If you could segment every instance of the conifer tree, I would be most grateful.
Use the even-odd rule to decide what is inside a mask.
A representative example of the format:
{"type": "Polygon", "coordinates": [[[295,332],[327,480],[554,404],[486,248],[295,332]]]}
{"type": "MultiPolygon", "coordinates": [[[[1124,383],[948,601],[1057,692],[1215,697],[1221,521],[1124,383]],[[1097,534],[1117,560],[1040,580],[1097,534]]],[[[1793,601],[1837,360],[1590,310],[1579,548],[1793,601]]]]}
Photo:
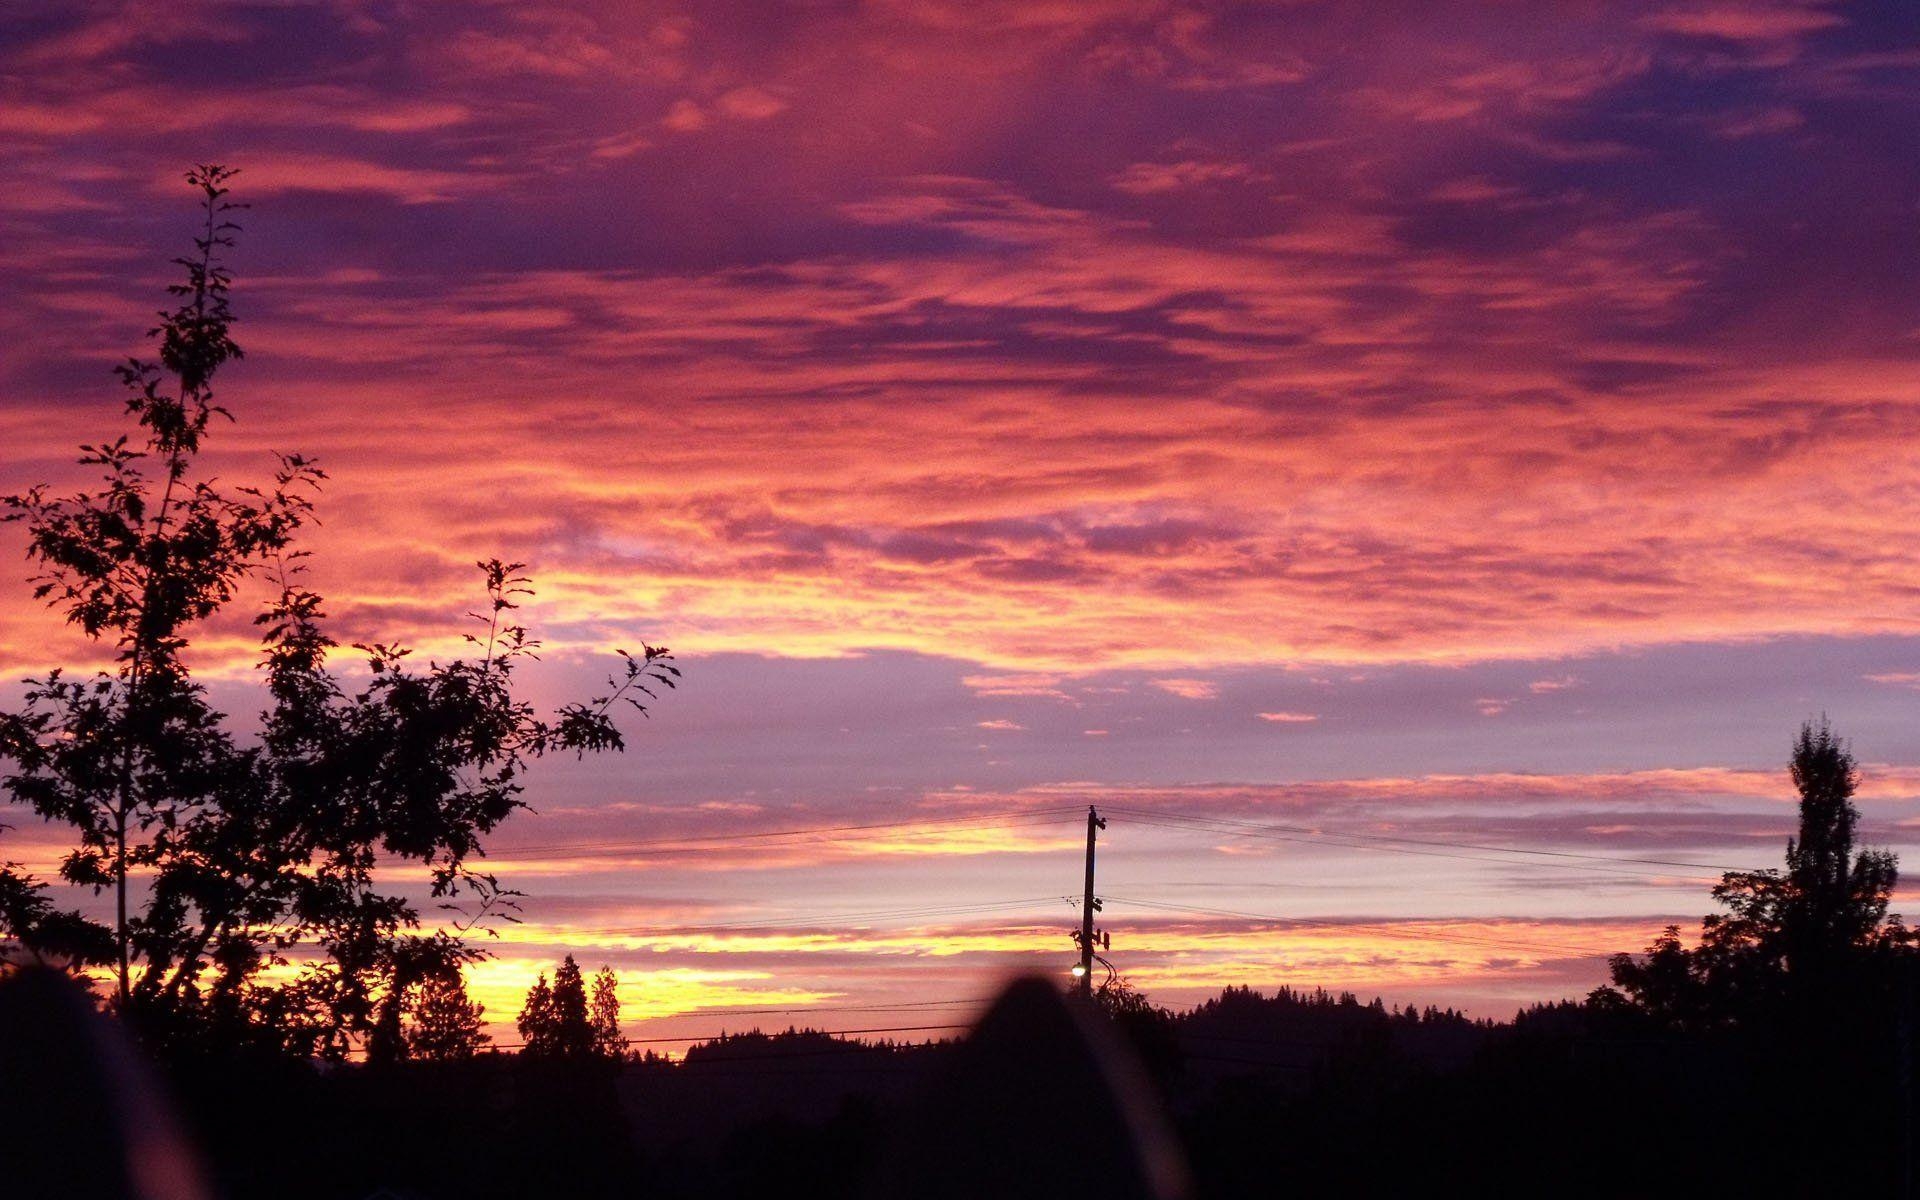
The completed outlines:
{"type": "Polygon", "coordinates": [[[610,967],[603,966],[596,976],[592,990],[590,1019],[595,1055],[616,1061],[625,1056],[626,1044],[619,1025],[620,1002],[617,993],[618,979],[610,967]]]}
{"type": "Polygon", "coordinates": [[[518,1018],[517,1025],[523,1041],[523,1053],[530,1057],[542,1058],[556,1056],[553,992],[543,971],[529,990],[518,1018]]]}
{"type": "Polygon", "coordinates": [[[407,1035],[407,1048],[412,1057],[428,1061],[462,1061],[474,1057],[491,1038],[482,1030],[485,1006],[474,1003],[469,996],[462,972],[439,972],[420,983],[412,1009],[412,1022],[407,1035]]]}
{"type": "Polygon", "coordinates": [[[589,1004],[583,974],[570,953],[556,970],[553,983],[551,1012],[555,1055],[576,1061],[593,1056],[595,1041],[589,1013],[589,1004]]]}
{"type": "Polygon", "coordinates": [[[526,1055],[533,1058],[585,1060],[595,1056],[597,1045],[584,978],[573,956],[569,953],[556,970],[550,985],[545,974],[541,974],[529,992],[519,1020],[526,1055]]]}

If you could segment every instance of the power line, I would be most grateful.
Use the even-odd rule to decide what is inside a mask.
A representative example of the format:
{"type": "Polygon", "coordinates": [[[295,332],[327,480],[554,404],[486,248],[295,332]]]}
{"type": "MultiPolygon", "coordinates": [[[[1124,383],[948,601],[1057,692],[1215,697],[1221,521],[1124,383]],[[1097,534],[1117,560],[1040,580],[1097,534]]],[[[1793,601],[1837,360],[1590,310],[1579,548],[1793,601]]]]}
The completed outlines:
{"type": "Polygon", "coordinates": [[[769,831],[695,835],[617,842],[562,842],[504,847],[500,855],[488,855],[489,861],[510,861],[517,855],[537,855],[544,858],[587,857],[659,849],[670,849],[688,845],[797,838],[808,839],[822,835],[908,828],[1000,822],[1043,824],[1064,821],[1069,813],[1077,818],[1078,806],[1058,806],[1040,809],[1023,808],[950,816],[797,828],[769,831]]]}
{"type": "MultiPolygon", "coordinates": [[[[1402,936],[1514,948],[1566,957],[1570,952],[1580,956],[1609,955],[1617,951],[1607,949],[1560,946],[1526,941],[1444,931],[1409,928],[1404,924],[1382,923],[1377,926],[1402,936]]],[[[1109,899],[1142,907],[1202,915],[1213,915],[1268,922],[1298,929],[1352,929],[1360,926],[1358,922],[1323,919],[1305,919],[1219,908],[1147,900],[1114,895],[1109,899]]]]}
{"type": "MultiPolygon", "coordinates": [[[[1509,847],[1432,839],[1420,839],[1355,832],[1329,832],[1308,827],[1112,807],[1107,810],[1139,823],[1174,829],[1191,829],[1307,844],[1333,844],[1349,848],[1537,868],[1570,865],[1563,863],[1532,863],[1519,859],[1504,859],[1410,848],[1417,846],[1462,849],[1521,856],[1538,855],[1593,864],[1592,870],[1638,865],[1678,867],[1693,870],[1741,871],[1746,869],[1672,860],[1598,855],[1546,849],[1509,847]]],[[[1641,877],[1646,872],[1623,872],[1641,877]]]]}
{"type": "Polygon", "coordinates": [[[837,1005],[800,1005],[789,1007],[694,1009],[685,1012],[642,1018],[647,1021],[716,1016],[790,1015],[813,1013],[831,1013],[865,1011],[909,1011],[990,1003],[995,997],[990,996],[950,998],[898,1003],[880,1003],[837,1005]]]}
{"type": "Polygon", "coordinates": [[[1226,817],[1206,816],[1112,807],[1109,811],[1125,813],[1139,817],[1152,817],[1170,820],[1196,821],[1317,836],[1333,836],[1363,840],[1484,851],[1518,855],[1537,855],[1602,863],[1615,863],[1678,867],[1686,869],[1737,872],[1751,869],[1714,864],[1621,855],[1605,855],[1540,848],[1516,847],[1441,839],[1421,838],[1354,831],[1343,831],[1331,834],[1315,828],[1271,822],[1258,822],[1226,817]]]}
{"type": "Polygon", "coordinates": [[[862,921],[960,915],[1062,902],[1065,898],[1058,895],[1008,900],[868,911],[806,914],[770,918],[759,922],[738,921],[680,925],[574,928],[556,929],[556,936],[663,937],[696,932],[750,932],[770,928],[788,928],[829,921],[862,921]]]}
{"type": "MultiPolygon", "coordinates": [[[[972,1028],[970,1022],[926,1025],[825,1030],[805,1029],[796,1032],[834,1037],[882,1033],[943,1031],[972,1028]]],[[[723,1033],[622,1039],[626,1045],[638,1045],[712,1042],[727,1036],[742,1036],[723,1033]]],[[[495,1049],[525,1049],[525,1042],[511,1043],[489,1043],[495,1049]]]]}

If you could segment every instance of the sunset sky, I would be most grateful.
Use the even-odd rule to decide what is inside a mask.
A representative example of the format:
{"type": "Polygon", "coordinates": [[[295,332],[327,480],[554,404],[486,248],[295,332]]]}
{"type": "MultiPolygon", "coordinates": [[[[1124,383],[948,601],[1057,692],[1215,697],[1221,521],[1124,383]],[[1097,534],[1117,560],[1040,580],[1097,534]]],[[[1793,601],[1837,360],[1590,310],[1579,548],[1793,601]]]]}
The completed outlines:
{"type": "MultiPolygon", "coordinates": [[[[120,428],[112,363],[137,351],[193,225],[186,164],[236,165],[245,232],[233,259],[244,360],[225,372],[214,466],[235,483],[265,477],[275,449],[312,453],[332,475],[311,544],[336,635],[454,654],[487,556],[526,560],[540,592],[526,614],[546,648],[528,683],[548,703],[596,685],[617,646],[672,645],[687,683],[631,729],[627,755],[545,765],[493,851],[527,906],[473,978],[492,1019],[509,1020],[531,975],[566,951],[620,969],[635,1035],[668,1037],[789,1017],[669,1013],[814,1005],[825,1028],[938,1024],[1016,967],[1065,972],[1087,803],[1113,809],[1100,864],[1115,966],[1158,1001],[1188,1004],[1225,983],[1340,987],[1495,1016],[1600,983],[1606,955],[1702,913],[1719,870],[1777,863],[1794,814],[1784,762],[1798,723],[1826,712],[1864,763],[1864,833],[1913,856],[1920,838],[1920,21],[1904,3],[1178,4],[1101,0],[750,4],[301,2],[26,3],[0,9],[0,490],[76,482],[74,449],[120,428]]],[[[19,529],[0,532],[0,670],[9,681],[89,654],[29,597],[19,529]]],[[[256,708],[248,603],[200,638],[196,661],[238,713],[256,708]]],[[[18,821],[0,855],[47,867],[54,841],[18,821]]]]}

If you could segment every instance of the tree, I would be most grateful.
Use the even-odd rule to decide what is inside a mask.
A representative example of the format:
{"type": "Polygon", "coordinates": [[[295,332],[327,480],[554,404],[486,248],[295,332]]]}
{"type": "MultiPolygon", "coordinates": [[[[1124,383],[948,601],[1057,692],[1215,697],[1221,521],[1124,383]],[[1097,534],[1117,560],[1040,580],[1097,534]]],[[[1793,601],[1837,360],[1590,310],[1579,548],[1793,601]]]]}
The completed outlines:
{"type": "Polygon", "coordinates": [[[1179,1071],[1183,1056],[1175,1034],[1175,1019],[1169,1011],[1154,1004],[1125,978],[1116,974],[1108,977],[1091,994],[1092,1007],[1109,1019],[1138,1056],[1152,1078],[1164,1088],[1179,1071]]]}
{"type": "MultiPolygon", "coordinates": [[[[231,337],[230,276],[219,258],[235,236],[226,168],[203,165],[186,176],[201,198],[203,225],[157,328],[158,360],[119,367],[136,432],[83,450],[82,464],[102,473],[99,487],[57,498],[41,487],[6,499],[6,519],[25,523],[35,591],[88,637],[114,647],[112,668],[74,677],[58,669],[29,682],[22,711],[0,714],[0,785],[12,799],[73,830],[76,843],[59,870],[67,882],[114,894],[114,917],[105,927],[47,904],[13,903],[6,914],[10,935],[28,944],[90,925],[110,940],[117,1009],[156,1040],[242,1042],[339,1059],[380,1031],[392,1051],[406,997],[414,985],[482,955],[466,938],[512,904],[515,893],[475,866],[486,836],[520,806],[524,771],[545,754],[624,749],[612,711],[678,676],[663,647],[628,656],[604,693],[542,716],[515,693],[513,673],[540,645],[513,616],[530,587],[519,563],[481,562],[488,607],[467,639],[473,657],[417,666],[400,645],[359,644],[366,675],[351,687],[331,667],[323,599],[302,583],[306,552],[296,546],[325,474],[308,458],[284,455],[268,486],[224,488],[198,462],[215,416],[214,376],[241,352],[231,337]],[[266,697],[258,738],[240,740],[191,674],[186,655],[194,628],[229,607],[252,580],[269,594],[258,616],[266,697]],[[409,862],[427,871],[432,896],[460,914],[452,929],[423,934],[414,904],[375,885],[375,865],[409,862]]],[[[9,872],[8,889],[33,897],[35,882],[9,872]]]]}
{"type": "Polygon", "coordinates": [[[1886,850],[1853,850],[1859,813],[1851,801],[1859,781],[1854,756],[1824,719],[1804,724],[1795,741],[1789,774],[1799,794],[1799,831],[1787,844],[1785,869],[1726,873],[1711,894],[1728,911],[1703,918],[1698,946],[1690,951],[1680,943],[1678,927],[1669,927],[1640,961],[1624,953],[1611,960],[1612,989],[1601,989],[1593,998],[1603,1006],[1634,1008],[1674,1027],[1721,1026],[1788,1010],[1805,1016],[1809,1005],[1833,1005],[1909,945],[1908,931],[1887,909],[1897,880],[1897,858],[1886,850]]]}
{"type": "Polygon", "coordinates": [[[551,1042],[553,1056],[568,1059],[585,1059],[592,1055],[594,1042],[584,978],[573,956],[568,954],[556,970],[552,989],[551,1012],[551,1042]]]}
{"type": "Polygon", "coordinates": [[[518,1023],[524,1044],[523,1051],[530,1058],[553,1059],[584,1058],[590,1053],[593,1039],[583,978],[573,957],[568,954],[556,972],[551,986],[544,971],[529,990],[518,1023]]]}
{"type": "Polygon", "coordinates": [[[557,1056],[556,1023],[554,1017],[553,992],[543,971],[530,988],[517,1021],[517,1026],[522,1038],[524,1055],[535,1058],[549,1058],[557,1056]]]}
{"type": "Polygon", "coordinates": [[[412,1023],[407,1034],[407,1050],[412,1057],[428,1061],[462,1061],[474,1057],[491,1038],[482,1030],[484,1006],[471,1002],[462,973],[453,971],[433,975],[421,983],[412,1008],[412,1023]]]}
{"type": "Polygon", "coordinates": [[[625,1055],[626,1042],[621,1033],[619,1021],[620,1002],[617,993],[618,979],[610,967],[603,966],[595,977],[591,999],[590,1024],[595,1055],[611,1060],[621,1059],[625,1055]]]}

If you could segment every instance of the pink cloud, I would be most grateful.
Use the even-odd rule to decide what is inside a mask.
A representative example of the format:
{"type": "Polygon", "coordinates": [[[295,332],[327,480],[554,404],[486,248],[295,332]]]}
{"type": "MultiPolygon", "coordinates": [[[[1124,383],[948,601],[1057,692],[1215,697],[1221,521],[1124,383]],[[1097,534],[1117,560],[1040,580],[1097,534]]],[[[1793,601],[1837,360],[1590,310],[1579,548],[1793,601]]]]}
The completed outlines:
{"type": "Polygon", "coordinates": [[[738,119],[752,121],[765,120],[786,110],[790,105],[784,98],[757,87],[747,86],[730,90],[720,95],[715,101],[715,107],[723,114],[738,119]]]}
{"type": "MultiPolygon", "coordinates": [[[[243,171],[250,195],[269,196],[290,192],[336,193],[369,193],[385,196],[407,205],[446,203],[459,196],[498,187],[503,181],[499,176],[483,173],[465,173],[388,165],[372,161],[320,154],[252,155],[243,171]]],[[[169,171],[154,181],[154,190],[170,194],[177,191],[177,173],[169,171]]]]}
{"type": "Polygon", "coordinates": [[[1111,179],[1112,186],[1118,190],[1137,195],[1177,192],[1185,189],[1223,183],[1242,182],[1258,178],[1259,174],[1247,164],[1233,162],[1184,160],[1170,163],[1144,162],[1132,164],[1111,179]]]}
{"type": "Polygon", "coordinates": [[[1217,698],[1219,691],[1218,684],[1213,681],[1187,678],[1168,678],[1151,680],[1152,686],[1168,694],[1187,700],[1211,700],[1217,698]]]}
{"type": "Polygon", "coordinates": [[[1775,5],[1755,4],[1685,7],[1642,18],[1643,25],[1660,31],[1740,42],[1788,39],[1846,24],[1845,19],[1837,14],[1812,5],[1800,4],[1775,5]]]}
{"type": "Polygon", "coordinates": [[[690,99],[682,98],[673,102],[666,113],[661,119],[661,125],[670,130],[680,133],[698,132],[709,124],[709,118],[700,105],[690,99]]]}

